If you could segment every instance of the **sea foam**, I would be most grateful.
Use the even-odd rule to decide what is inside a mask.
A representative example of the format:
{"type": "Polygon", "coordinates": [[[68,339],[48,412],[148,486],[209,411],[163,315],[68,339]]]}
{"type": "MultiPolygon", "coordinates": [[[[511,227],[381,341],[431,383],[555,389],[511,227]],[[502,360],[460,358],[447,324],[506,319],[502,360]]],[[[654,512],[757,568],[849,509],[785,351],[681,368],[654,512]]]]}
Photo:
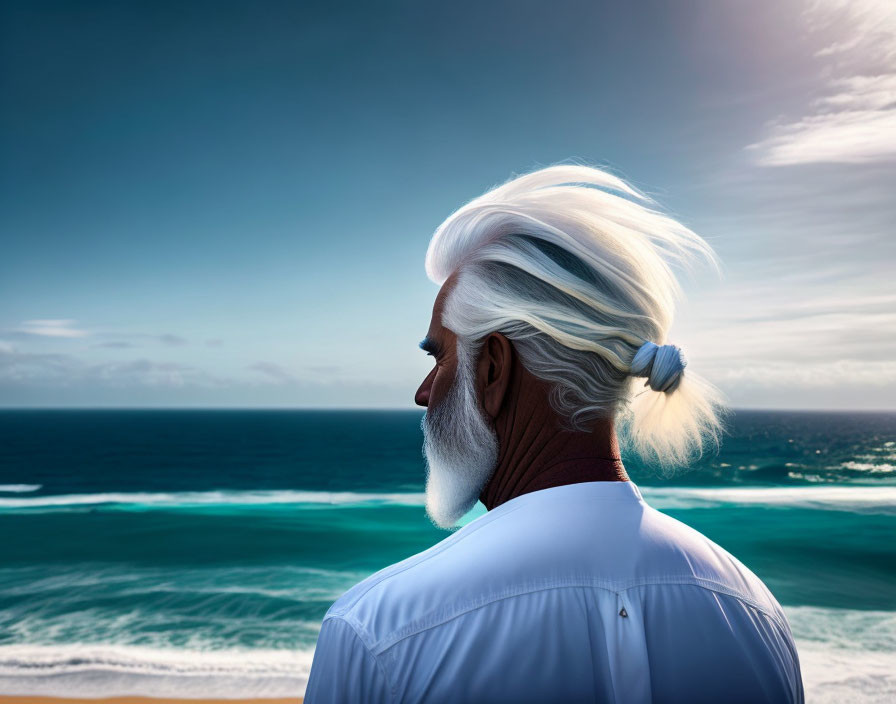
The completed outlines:
{"type": "MultiPolygon", "coordinates": [[[[112,508],[120,510],[185,509],[215,506],[241,506],[256,507],[292,505],[324,505],[335,508],[386,505],[421,506],[425,504],[425,493],[384,493],[302,491],[296,490],[246,491],[216,490],[188,492],[132,492],[50,495],[26,497],[0,497],[0,510],[19,510],[40,511],[112,508]]],[[[725,505],[755,505],[820,509],[896,515],[896,484],[878,486],[836,485],[749,487],[670,487],[640,486],[645,500],[658,509],[710,508],[725,505]]]]}
{"type": "Polygon", "coordinates": [[[896,617],[896,612],[822,608],[806,606],[785,606],[785,611],[794,634],[800,661],[807,701],[822,704],[839,704],[843,702],[861,702],[865,704],[882,704],[896,701],[896,617]]]}
{"type": "Polygon", "coordinates": [[[379,493],[282,490],[261,490],[243,491],[215,490],[209,491],[175,492],[124,492],[48,495],[32,497],[0,498],[0,509],[42,509],[88,507],[107,505],[129,505],[143,507],[181,507],[227,505],[245,505],[322,504],[351,506],[366,505],[423,505],[425,496],[421,493],[379,493]]]}
{"type": "Polygon", "coordinates": [[[729,505],[787,507],[896,515],[896,485],[880,486],[812,485],[808,486],[764,487],[689,488],[681,487],[643,487],[642,491],[647,502],[660,509],[708,508],[729,505]]]}

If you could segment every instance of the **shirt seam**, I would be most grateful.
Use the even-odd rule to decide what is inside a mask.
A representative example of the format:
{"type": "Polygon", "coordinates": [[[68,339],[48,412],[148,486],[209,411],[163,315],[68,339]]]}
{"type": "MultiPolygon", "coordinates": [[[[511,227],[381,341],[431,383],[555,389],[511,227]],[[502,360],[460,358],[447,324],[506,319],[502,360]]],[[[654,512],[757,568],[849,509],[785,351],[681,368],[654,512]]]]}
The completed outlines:
{"type": "Polygon", "coordinates": [[[723,584],[709,579],[693,577],[689,578],[668,577],[637,580],[620,583],[614,586],[592,580],[550,584],[534,588],[524,588],[498,594],[483,601],[472,601],[456,610],[452,609],[451,615],[443,618],[435,617],[440,620],[424,625],[420,624],[433,616],[423,617],[391,633],[372,647],[372,652],[380,655],[401,641],[437,627],[471,612],[491,605],[504,600],[554,589],[560,589],[590,587],[615,594],[646,586],[679,585],[696,586],[715,593],[721,593],[739,600],[761,612],[771,619],[778,625],[783,627],[777,614],[765,605],[723,584]]]}
{"type": "MultiPolygon", "coordinates": [[[[585,613],[587,636],[588,634],[589,651],[592,655],[591,660],[591,679],[595,691],[597,691],[598,681],[594,657],[594,645],[591,633],[591,608],[584,587],[578,587],[581,592],[582,603],[585,613]]],[[[611,683],[615,691],[615,685],[612,681],[614,674],[611,670],[611,683]]]]}
{"type": "Polygon", "coordinates": [[[367,653],[375,663],[382,676],[390,695],[390,701],[397,701],[397,689],[389,677],[384,665],[373,651],[362,632],[366,634],[366,629],[364,629],[362,624],[343,616],[329,615],[324,618],[324,621],[332,619],[338,619],[347,625],[352,631],[367,653]]]}

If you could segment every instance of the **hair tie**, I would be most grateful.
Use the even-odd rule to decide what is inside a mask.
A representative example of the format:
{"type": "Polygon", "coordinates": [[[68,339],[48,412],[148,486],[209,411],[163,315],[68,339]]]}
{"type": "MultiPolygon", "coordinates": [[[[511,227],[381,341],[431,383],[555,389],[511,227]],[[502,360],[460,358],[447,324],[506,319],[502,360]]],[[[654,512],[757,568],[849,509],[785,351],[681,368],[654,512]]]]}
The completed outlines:
{"type": "Polygon", "coordinates": [[[659,346],[647,340],[638,350],[631,364],[630,375],[637,377],[649,377],[645,385],[649,385],[654,391],[670,393],[676,389],[680,383],[683,371],[687,362],[680,348],[670,344],[659,346]]]}

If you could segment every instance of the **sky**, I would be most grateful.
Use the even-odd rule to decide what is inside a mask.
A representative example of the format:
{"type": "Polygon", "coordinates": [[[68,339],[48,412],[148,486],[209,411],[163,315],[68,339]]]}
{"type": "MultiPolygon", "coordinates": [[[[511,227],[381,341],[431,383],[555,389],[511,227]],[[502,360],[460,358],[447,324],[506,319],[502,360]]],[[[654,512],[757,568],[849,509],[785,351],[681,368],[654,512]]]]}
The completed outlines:
{"type": "Polygon", "coordinates": [[[896,3],[868,1],[528,2],[154,2],[2,2],[0,14],[0,407],[410,407],[431,360],[416,346],[426,332],[437,287],[424,275],[424,255],[433,230],[456,208],[509,177],[546,165],[571,161],[607,168],[648,194],[712,245],[723,262],[722,277],[708,271],[681,279],[686,292],[667,340],[682,347],[692,369],[716,384],[735,408],[896,410],[896,3]]]}

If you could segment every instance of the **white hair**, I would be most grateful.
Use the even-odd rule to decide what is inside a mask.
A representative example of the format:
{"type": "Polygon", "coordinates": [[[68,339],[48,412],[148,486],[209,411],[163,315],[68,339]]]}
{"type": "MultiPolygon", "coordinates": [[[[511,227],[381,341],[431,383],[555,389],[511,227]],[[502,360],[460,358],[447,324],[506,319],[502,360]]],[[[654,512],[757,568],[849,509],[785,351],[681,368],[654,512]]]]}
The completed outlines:
{"type": "Polygon", "coordinates": [[[644,373],[642,358],[633,370],[633,358],[648,341],[663,346],[681,290],[671,265],[687,268],[698,259],[705,259],[719,273],[719,261],[709,244],[682,224],[647,206],[653,202],[617,177],[596,168],[562,164],[523,175],[489,191],[455,211],[435,232],[426,255],[426,274],[439,285],[456,272],[458,281],[445,303],[442,324],[459,336],[458,344],[476,352],[487,334],[498,331],[511,340],[524,367],[535,376],[552,384],[550,401],[569,429],[585,431],[600,417],[618,417],[622,447],[632,449],[644,460],[667,468],[694,460],[710,440],[717,445],[726,407],[722,393],[707,381],[679,364],[675,383],[658,386],[649,378],[650,387],[638,394],[632,375],[644,373]]]}

